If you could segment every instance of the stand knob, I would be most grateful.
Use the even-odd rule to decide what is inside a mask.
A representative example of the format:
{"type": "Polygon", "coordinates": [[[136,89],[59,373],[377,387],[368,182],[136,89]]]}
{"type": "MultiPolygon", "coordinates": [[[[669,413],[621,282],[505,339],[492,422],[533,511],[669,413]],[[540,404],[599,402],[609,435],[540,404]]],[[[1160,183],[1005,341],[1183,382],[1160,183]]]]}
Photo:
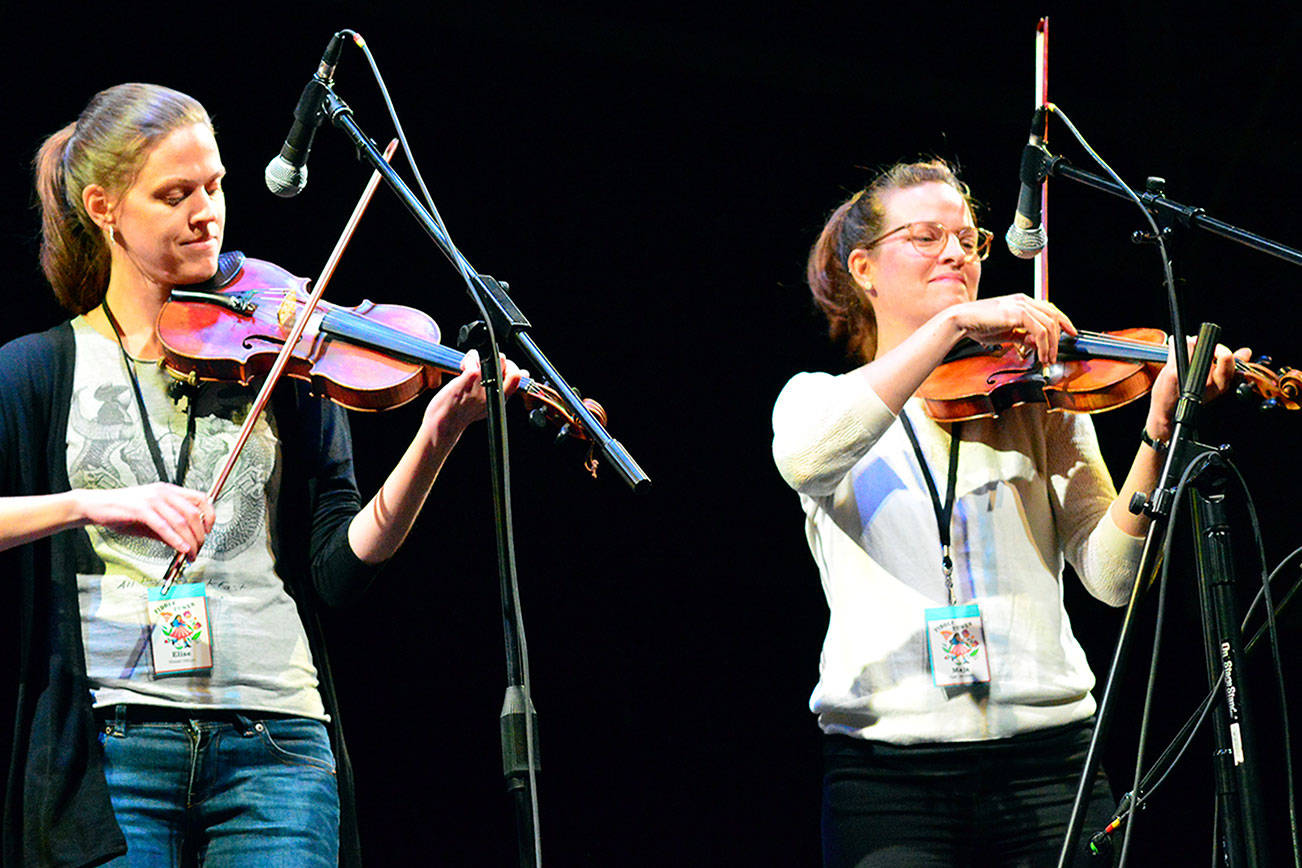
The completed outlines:
{"type": "Polygon", "coordinates": [[[1143,514],[1148,499],[1147,495],[1141,492],[1135,492],[1129,501],[1128,508],[1131,513],[1137,516],[1143,514]]]}

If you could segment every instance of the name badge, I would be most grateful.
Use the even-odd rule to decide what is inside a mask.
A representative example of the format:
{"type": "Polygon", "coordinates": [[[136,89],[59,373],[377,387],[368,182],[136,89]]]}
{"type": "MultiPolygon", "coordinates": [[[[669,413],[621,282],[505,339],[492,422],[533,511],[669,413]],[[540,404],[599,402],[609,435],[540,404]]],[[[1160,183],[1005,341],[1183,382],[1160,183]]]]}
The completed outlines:
{"type": "Polygon", "coordinates": [[[930,669],[937,687],[990,682],[990,676],[986,644],[978,605],[974,603],[957,606],[924,609],[930,669]]]}
{"type": "Polygon", "coordinates": [[[151,628],[151,648],[153,660],[153,674],[155,678],[179,675],[210,674],[212,665],[212,639],[207,610],[205,587],[201,582],[174,585],[167,597],[162,596],[161,587],[150,587],[148,609],[151,628]]]}

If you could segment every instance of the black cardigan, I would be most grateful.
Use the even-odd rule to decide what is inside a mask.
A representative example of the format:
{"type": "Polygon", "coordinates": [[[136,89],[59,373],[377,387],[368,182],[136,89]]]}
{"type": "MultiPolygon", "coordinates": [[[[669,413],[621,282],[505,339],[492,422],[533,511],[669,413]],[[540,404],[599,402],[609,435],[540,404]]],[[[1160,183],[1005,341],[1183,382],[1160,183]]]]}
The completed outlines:
{"type": "MultiPolygon", "coordinates": [[[[0,833],[0,860],[4,865],[93,866],[125,852],[125,840],[112,815],[84,665],[76,575],[104,572],[84,530],[77,528],[0,554],[0,574],[11,596],[18,583],[20,636],[14,740],[0,833]]],[[[358,560],[347,543],[347,526],[361,506],[353,473],[351,441],[345,414],[335,406],[311,397],[300,384],[283,384],[272,401],[283,449],[282,483],[271,530],[277,571],[296,601],[310,644],[325,708],[330,715],[341,805],[341,866],[360,865],[351,771],[317,611],[319,604],[338,606],[358,597],[376,572],[358,560]]],[[[0,497],[67,491],[66,440],[75,358],[72,327],[66,322],[46,332],[19,338],[0,349],[0,497]]]]}

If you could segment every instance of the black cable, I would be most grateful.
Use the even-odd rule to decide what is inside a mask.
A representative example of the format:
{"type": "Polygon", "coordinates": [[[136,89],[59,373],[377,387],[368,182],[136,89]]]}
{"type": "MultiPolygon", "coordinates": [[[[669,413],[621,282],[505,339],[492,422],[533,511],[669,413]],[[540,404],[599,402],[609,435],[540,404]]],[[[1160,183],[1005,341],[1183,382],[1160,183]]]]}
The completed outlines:
{"type": "MultiPolygon", "coordinates": [[[[524,697],[524,724],[535,855],[535,865],[541,868],[541,830],[536,771],[537,762],[530,668],[521,604],[518,577],[512,569],[509,576],[514,622],[519,645],[521,687],[524,697]]],[[[353,30],[345,29],[340,32],[350,37],[366,57],[433,221],[442,233],[450,253],[449,259],[467,283],[483,286],[483,280],[454,244],[423,179],[377,64],[365,39],[353,30]]],[[[478,292],[470,292],[485,328],[486,341],[495,366],[501,356],[498,341],[489,315],[478,292]]],[[[510,502],[509,458],[506,452],[507,446],[504,438],[502,471],[505,498],[510,502]]],[[[500,416],[505,416],[505,401],[499,376],[499,387],[496,391],[500,416]]]]}
{"type": "MultiPolygon", "coordinates": [[[[1108,828],[1092,837],[1091,848],[1097,852],[1099,844],[1126,820],[1133,811],[1141,807],[1166,779],[1182,757],[1218,699],[1224,676],[1221,672],[1215,683],[1146,774],[1137,791],[1131,791],[1124,796],[1108,828]],[[1150,783],[1156,774],[1158,779],[1150,783]]],[[[1267,576],[1264,548],[1261,544],[1260,527],[1252,500],[1244,479],[1236,467],[1227,461],[1229,467],[1248,501],[1250,522],[1254,529],[1254,538],[1257,542],[1258,563],[1263,575],[1263,582],[1242,621],[1241,629],[1246,630],[1250,619],[1259,603],[1269,596],[1269,588],[1281,571],[1302,554],[1302,546],[1287,555],[1267,576]]],[[[1289,738],[1290,727],[1282,678],[1282,667],[1277,663],[1274,671],[1281,677],[1279,681],[1285,742],[1285,763],[1294,858],[1294,864],[1298,865],[1297,828],[1292,756],[1289,738]]],[[[1250,654],[1275,618],[1268,616],[1268,623],[1262,626],[1245,645],[1245,654],[1250,654]]],[[[1278,615],[1302,586],[1302,575],[1272,612],[1278,615]]]]}
{"type": "MultiPolygon", "coordinates": [[[[1061,109],[1052,103],[1045,103],[1046,109],[1059,117],[1080,145],[1139,208],[1152,231],[1151,236],[1157,249],[1162,266],[1173,335],[1180,336],[1186,334],[1183,326],[1171,263],[1165,247],[1164,236],[1152,215],[1134,191],[1093,148],[1061,109]]],[[[1187,375],[1188,359],[1186,354],[1174,353],[1178,380],[1182,385],[1187,375]]]]}
{"type": "MultiPolygon", "coordinates": [[[[1172,508],[1163,539],[1162,548],[1163,555],[1159,581],[1159,589],[1153,647],[1137,746],[1135,770],[1132,781],[1131,793],[1139,793],[1143,774],[1143,757],[1152,706],[1165,613],[1167,582],[1170,569],[1173,535],[1184,493],[1190,480],[1211,459],[1207,453],[1195,457],[1184,469],[1178,481],[1172,501],[1172,508]]],[[[1124,868],[1135,824],[1133,811],[1127,824],[1117,868],[1124,868]]]]}
{"type": "MultiPolygon", "coordinates": [[[[1257,514],[1245,481],[1236,466],[1223,459],[1225,466],[1231,470],[1245,496],[1263,580],[1261,592],[1268,606],[1264,628],[1269,632],[1283,724],[1291,838],[1295,868],[1302,868],[1296,813],[1289,717],[1275,618],[1276,611],[1270,597],[1270,577],[1266,575],[1266,559],[1257,514]]],[[[1163,541],[1163,562],[1159,587],[1158,611],[1155,626],[1154,647],[1140,728],[1140,736],[1132,792],[1137,795],[1131,813],[1143,803],[1144,794],[1141,790],[1142,759],[1147,733],[1165,606],[1166,583],[1173,530],[1180,500],[1194,466],[1207,463],[1207,455],[1202,455],[1190,462],[1177,485],[1170,518],[1163,541]]],[[[1171,264],[1164,243],[1164,236],[1149,210],[1135,193],[1091,146],[1065,113],[1052,103],[1046,103],[1044,108],[1058,116],[1077,141],[1114,182],[1139,208],[1149,226],[1161,260],[1174,334],[1178,338],[1183,332],[1171,264]]],[[[1127,824],[1118,868],[1124,868],[1134,823],[1127,824]]],[[[1173,354],[1177,364],[1178,378],[1182,385],[1186,377],[1187,355],[1179,352],[1173,354]]],[[[1205,718],[1208,705],[1204,700],[1205,707],[1198,715],[1200,721],[1205,718]]],[[[1183,754],[1187,743],[1178,750],[1174,762],[1183,754]]]]}
{"type": "MultiPolygon", "coordinates": [[[[1279,572],[1283,569],[1292,561],[1302,556],[1302,547],[1299,547],[1286,556],[1271,572],[1267,580],[1271,585],[1279,572]]],[[[1280,602],[1275,608],[1276,617],[1280,614],[1302,586],[1302,575],[1300,575],[1280,602]]],[[[1243,622],[1243,630],[1247,629],[1250,620],[1257,606],[1264,597],[1260,590],[1250,605],[1243,622]]],[[[1264,623],[1253,635],[1246,645],[1244,650],[1250,650],[1267,630],[1264,623]]]]}
{"type": "Polygon", "coordinates": [[[1299,844],[1293,759],[1290,734],[1291,730],[1286,688],[1283,678],[1283,667],[1280,653],[1276,619],[1276,611],[1271,597],[1270,578],[1267,574],[1264,544],[1255,505],[1249,493],[1246,481],[1236,466],[1223,458],[1223,463],[1237,481],[1248,509],[1261,568],[1262,586],[1259,593],[1266,603],[1265,627],[1268,631],[1279,699],[1284,751],[1286,785],[1291,844],[1295,868],[1302,868],[1302,849],[1299,844]]]}

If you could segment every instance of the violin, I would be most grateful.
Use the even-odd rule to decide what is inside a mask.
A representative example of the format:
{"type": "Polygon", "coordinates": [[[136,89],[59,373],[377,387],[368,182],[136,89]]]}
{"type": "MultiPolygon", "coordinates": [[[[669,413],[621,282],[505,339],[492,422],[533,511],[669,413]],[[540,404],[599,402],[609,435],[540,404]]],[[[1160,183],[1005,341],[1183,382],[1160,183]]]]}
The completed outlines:
{"type": "MultiPolygon", "coordinates": [[[[364,302],[350,309],[319,300],[287,363],[284,374],[309,382],[312,392],[353,410],[378,411],[397,407],[440,385],[444,373],[458,373],[464,354],[440,343],[440,328],[426,313],[407,306],[364,302]]],[[[272,263],[226,253],[217,278],[202,288],[176,288],[161,310],[156,326],[166,371],[191,385],[203,381],[237,382],[244,385],[267,373],[289,334],[307,297],[307,281],[272,263]]],[[[518,388],[532,408],[534,424],[558,423],[564,435],[586,440],[582,424],[566,412],[558,394],[546,384],[525,377],[518,388]]],[[[598,402],[585,398],[583,403],[604,426],[607,414],[598,402]]]]}
{"type": "MultiPolygon", "coordinates": [[[[310,295],[304,293],[307,282],[264,260],[247,260],[235,250],[219,256],[217,272],[206,284],[172,292],[155,325],[168,372],[195,385],[201,380],[236,381],[246,385],[262,372],[266,375],[224,464],[208,492],[215,502],[282,374],[308,380],[314,393],[362,410],[394,407],[437,385],[443,371],[458,372],[464,356],[440,345],[437,324],[418,312],[396,306],[365,304],[351,310],[321,302],[322,295],[381,178],[378,168],[371,176],[310,295]]],[[[555,390],[531,380],[521,384],[521,391],[542,404],[530,414],[536,425],[560,417],[562,434],[589,440],[585,469],[596,479],[598,466],[595,453],[598,440],[604,436],[605,412],[596,401],[582,400],[582,423],[573,416],[555,390]]],[[[185,555],[178,551],[163,578],[162,593],[166,596],[184,569],[185,555]]],[[[397,139],[391,141],[382,157],[387,163],[397,148],[397,139]]]]}
{"type": "MultiPolygon", "coordinates": [[[[928,377],[917,391],[930,418],[941,423],[997,416],[1011,407],[1029,403],[1045,403],[1050,411],[1097,413],[1120,407],[1148,393],[1168,356],[1165,333],[1158,329],[1135,328],[1103,333],[1082,331],[1076,336],[1061,334],[1057,363],[1045,366],[1024,345],[1012,343],[982,344],[972,341],[961,342],[928,377]]],[[[1237,390],[1241,396],[1258,395],[1266,407],[1302,408],[1302,372],[1289,368],[1277,373],[1264,364],[1234,360],[1241,382],[1237,390]]]]}

